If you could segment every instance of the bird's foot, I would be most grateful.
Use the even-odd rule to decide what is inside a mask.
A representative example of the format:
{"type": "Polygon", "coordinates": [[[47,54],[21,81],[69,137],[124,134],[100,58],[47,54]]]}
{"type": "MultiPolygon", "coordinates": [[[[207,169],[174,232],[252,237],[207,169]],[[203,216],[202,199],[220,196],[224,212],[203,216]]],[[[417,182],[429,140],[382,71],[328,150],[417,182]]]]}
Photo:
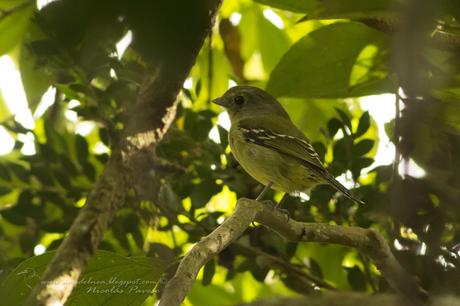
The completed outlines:
{"type": "Polygon", "coordinates": [[[280,206],[275,206],[275,209],[280,212],[284,214],[286,217],[286,222],[289,222],[290,220],[290,215],[287,209],[282,209],[278,207],[280,206]]]}
{"type": "Polygon", "coordinates": [[[287,223],[290,219],[289,211],[280,207],[282,202],[282,201],[275,205],[272,201],[266,200],[261,202],[265,205],[271,206],[270,207],[273,209],[282,213],[286,216],[286,221],[287,223]]]}
{"type": "Polygon", "coordinates": [[[266,200],[262,201],[263,204],[271,207],[272,208],[276,208],[276,205],[272,202],[274,201],[269,200],[266,200]]]}

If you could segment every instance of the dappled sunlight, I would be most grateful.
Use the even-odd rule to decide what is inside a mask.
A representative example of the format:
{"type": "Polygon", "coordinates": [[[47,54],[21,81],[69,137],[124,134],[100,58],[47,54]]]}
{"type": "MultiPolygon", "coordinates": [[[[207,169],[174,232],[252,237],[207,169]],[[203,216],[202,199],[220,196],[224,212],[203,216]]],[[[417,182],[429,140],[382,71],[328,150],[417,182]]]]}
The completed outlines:
{"type": "Polygon", "coordinates": [[[264,9],[263,12],[264,17],[268,20],[279,29],[283,29],[284,27],[284,23],[281,17],[272,10],[270,9],[264,9]]]}
{"type": "Polygon", "coordinates": [[[117,55],[118,58],[121,59],[127,48],[128,48],[132,41],[132,31],[129,30],[123,37],[116,45],[117,55]]]}
{"type": "Polygon", "coordinates": [[[7,106],[10,111],[15,117],[15,119],[25,127],[33,129],[34,125],[34,121],[28,105],[27,100],[22,83],[20,74],[18,69],[14,62],[8,55],[0,56],[0,90],[7,106]]]}
{"type": "Polygon", "coordinates": [[[359,98],[360,105],[363,111],[368,111],[377,125],[378,133],[378,148],[375,156],[374,157],[374,162],[373,167],[383,165],[389,165],[394,161],[395,153],[395,148],[385,131],[385,124],[394,118],[395,114],[395,100],[396,98],[394,94],[381,94],[383,95],[368,96],[359,98]]]}
{"type": "MultiPolygon", "coordinates": [[[[0,57],[0,86],[1,94],[10,113],[14,116],[15,120],[26,128],[33,129],[35,125],[33,117],[27,103],[27,100],[22,83],[19,71],[13,60],[7,55],[0,57]]],[[[0,145],[0,151],[2,155],[10,153],[13,148],[14,140],[12,137],[3,130],[0,145]]],[[[22,149],[23,154],[32,155],[35,153],[34,143],[34,138],[32,134],[28,135],[20,135],[22,141],[24,141],[24,145],[22,149]]]]}
{"type": "Polygon", "coordinates": [[[460,241],[460,175],[460,76],[458,46],[460,42],[458,0],[447,0],[438,9],[436,2],[410,1],[404,6],[394,6],[383,0],[372,6],[365,1],[238,0],[234,1],[169,1],[12,0],[0,2],[0,210],[2,301],[5,305],[31,304],[79,304],[180,305],[236,305],[278,298],[318,305],[332,296],[347,305],[356,305],[351,298],[361,298],[370,305],[380,298],[425,297],[428,290],[434,302],[438,293],[458,293],[460,241]],[[132,282],[147,283],[141,294],[132,282]]]}
{"type": "Polygon", "coordinates": [[[56,89],[55,87],[51,86],[50,86],[46,92],[43,95],[38,105],[37,106],[33,116],[35,120],[36,119],[40,118],[48,109],[49,107],[53,105],[55,101],[56,89]]]}

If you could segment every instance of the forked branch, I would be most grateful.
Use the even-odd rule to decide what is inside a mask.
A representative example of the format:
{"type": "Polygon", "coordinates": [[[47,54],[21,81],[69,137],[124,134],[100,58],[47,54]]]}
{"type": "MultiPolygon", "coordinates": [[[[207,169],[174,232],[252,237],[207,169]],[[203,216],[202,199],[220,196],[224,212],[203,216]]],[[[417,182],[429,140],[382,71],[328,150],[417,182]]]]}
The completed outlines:
{"type": "Polygon", "coordinates": [[[356,227],[348,227],[319,223],[305,223],[292,220],[286,220],[286,216],[281,212],[266,204],[245,198],[238,200],[236,209],[230,217],[210,234],[199,241],[185,256],[180,264],[176,273],[166,286],[159,305],[164,306],[180,305],[192,286],[200,269],[215,255],[222,251],[227,246],[240,237],[242,233],[246,230],[251,222],[256,221],[275,231],[288,240],[299,242],[314,242],[338,244],[355,248],[367,256],[373,261],[384,277],[393,288],[404,296],[421,301],[425,300],[427,296],[425,291],[419,286],[411,275],[406,272],[393,255],[388,245],[382,236],[375,230],[356,227]]]}

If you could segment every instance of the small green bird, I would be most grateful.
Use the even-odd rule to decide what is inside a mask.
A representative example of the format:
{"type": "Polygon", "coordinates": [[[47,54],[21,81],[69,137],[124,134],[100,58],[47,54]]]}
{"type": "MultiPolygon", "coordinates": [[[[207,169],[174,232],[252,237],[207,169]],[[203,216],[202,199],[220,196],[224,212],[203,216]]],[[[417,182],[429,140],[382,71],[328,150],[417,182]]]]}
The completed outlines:
{"type": "Polygon", "coordinates": [[[261,199],[262,195],[270,188],[287,193],[298,192],[307,192],[316,185],[329,184],[350,199],[358,203],[364,203],[351,194],[349,190],[336,180],[324,167],[319,159],[318,155],[305,136],[292,122],[288,114],[277,100],[266,92],[258,88],[250,86],[236,86],[231,88],[221,97],[212,101],[226,108],[230,118],[231,126],[229,133],[229,142],[233,155],[247,173],[259,182],[266,186],[257,199],[261,199]]]}

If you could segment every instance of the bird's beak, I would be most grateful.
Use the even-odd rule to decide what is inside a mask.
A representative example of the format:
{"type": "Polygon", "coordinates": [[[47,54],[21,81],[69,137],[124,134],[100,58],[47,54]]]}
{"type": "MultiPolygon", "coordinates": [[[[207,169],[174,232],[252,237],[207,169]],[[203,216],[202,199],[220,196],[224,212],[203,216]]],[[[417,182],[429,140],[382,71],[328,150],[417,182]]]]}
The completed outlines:
{"type": "Polygon", "coordinates": [[[214,103],[221,106],[226,107],[225,99],[222,97],[218,97],[220,98],[217,98],[213,100],[212,99],[212,103],[214,103]]]}

